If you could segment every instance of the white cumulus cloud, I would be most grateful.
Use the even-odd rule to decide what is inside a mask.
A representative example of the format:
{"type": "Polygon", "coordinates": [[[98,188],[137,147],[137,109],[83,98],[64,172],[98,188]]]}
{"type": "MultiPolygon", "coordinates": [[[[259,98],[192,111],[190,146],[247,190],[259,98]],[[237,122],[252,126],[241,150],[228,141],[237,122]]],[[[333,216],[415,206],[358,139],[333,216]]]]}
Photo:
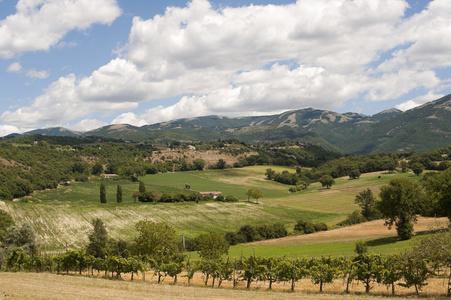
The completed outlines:
{"type": "MultiPolygon", "coordinates": [[[[118,112],[114,123],[127,123],[141,125],[178,118],[213,114],[236,115],[252,115],[265,114],[306,107],[337,109],[349,100],[361,97],[362,101],[380,101],[397,99],[418,88],[426,90],[429,95],[439,94],[446,84],[436,73],[437,68],[447,67],[451,61],[450,26],[451,6],[446,5],[447,0],[433,0],[425,10],[408,18],[403,16],[409,4],[403,0],[300,0],[290,5],[255,5],[216,9],[206,0],[192,0],[184,8],[169,7],[165,13],[146,20],[135,16],[130,32],[128,43],[117,52],[118,56],[86,77],[78,78],[73,74],[59,78],[31,106],[5,112],[0,119],[13,125],[28,121],[31,125],[51,122],[62,123],[79,119],[88,114],[100,111],[118,112]],[[179,101],[171,106],[162,105],[145,111],[135,112],[141,102],[178,97],[179,101]]],[[[118,13],[105,14],[111,17],[95,21],[111,22],[118,13]]],[[[114,9],[115,1],[107,1],[114,9]]],[[[18,6],[18,13],[27,10],[18,6]]],[[[64,28],[83,28],[76,26],[64,28]]]]}
{"type": "Polygon", "coordinates": [[[110,24],[122,13],[115,0],[97,0],[93,1],[87,0],[19,0],[16,6],[16,13],[8,16],[4,19],[0,21],[0,57],[9,58],[21,53],[31,51],[47,50],[51,47],[56,45],[70,30],[84,30],[95,23],[110,24]]]}

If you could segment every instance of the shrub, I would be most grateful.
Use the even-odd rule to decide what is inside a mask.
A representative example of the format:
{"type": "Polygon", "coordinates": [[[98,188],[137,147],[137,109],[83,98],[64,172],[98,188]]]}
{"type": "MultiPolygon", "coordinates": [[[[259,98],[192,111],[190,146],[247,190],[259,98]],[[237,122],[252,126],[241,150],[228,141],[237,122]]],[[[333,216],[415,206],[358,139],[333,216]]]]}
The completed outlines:
{"type": "Polygon", "coordinates": [[[315,232],[315,228],[313,223],[309,221],[307,221],[299,220],[293,229],[301,234],[310,234],[315,232]]]}
{"type": "Polygon", "coordinates": [[[337,225],[342,226],[347,226],[362,223],[366,221],[365,217],[363,216],[359,210],[357,210],[355,211],[349,215],[347,217],[345,220],[337,224],[337,225]]]}
{"type": "Polygon", "coordinates": [[[321,231],[327,231],[328,229],[328,227],[326,223],[322,222],[314,224],[314,227],[316,232],[321,231]]]}
{"type": "Polygon", "coordinates": [[[238,198],[234,196],[226,196],[225,198],[225,202],[238,202],[238,198]]]}

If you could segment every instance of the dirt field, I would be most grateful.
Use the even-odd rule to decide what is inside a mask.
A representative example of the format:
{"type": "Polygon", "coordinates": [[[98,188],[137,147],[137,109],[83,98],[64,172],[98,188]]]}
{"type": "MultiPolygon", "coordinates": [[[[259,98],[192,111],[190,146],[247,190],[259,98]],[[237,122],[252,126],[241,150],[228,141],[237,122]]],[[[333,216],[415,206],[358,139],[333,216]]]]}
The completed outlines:
{"type": "MultiPolygon", "coordinates": [[[[267,291],[263,288],[256,290],[250,290],[223,288],[208,288],[196,286],[189,287],[180,285],[161,284],[100,279],[76,276],[68,276],[48,274],[24,273],[0,273],[0,297],[7,299],[263,299],[304,299],[308,300],[319,299],[357,299],[361,300],[372,299],[389,299],[389,297],[380,295],[382,290],[386,296],[388,292],[385,287],[377,287],[373,290],[371,295],[343,294],[343,287],[342,282],[326,286],[325,293],[321,294],[317,293],[317,285],[312,288],[302,286],[303,290],[298,290],[294,293],[286,292],[290,286],[285,286],[284,291],[267,291]]],[[[421,294],[430,298],[441,298],[438,293],[445,291],[443,280],[437,280],[426,287],[429,291],[421,294]]],[[[396,299],[406,299],[408,295],[412,295],[411,291],[400,291],[405,296],[397,296],[396,299]]]]}
{"type": "MultiPolygon", "coordinates": [[[[306,244],[327,243],[351,241],[365,239],[372,239],[390,236],[396,236],[396,231],[394,227],[390,230],[385,226],[383,220],[376,220],[371,222],[367,222],[355,225],[328,231],[318,232],[313,234],[305,235],[291,236],[278,239],[268,240],[251,243],[251,244],[262,245],[299,245],[306,244]]],[[[447,218],[430,218],[418,217],[418,223],[414,225],[414,227],[416,233],[433,229],[445,226],[449,223],[447,218]]]]}

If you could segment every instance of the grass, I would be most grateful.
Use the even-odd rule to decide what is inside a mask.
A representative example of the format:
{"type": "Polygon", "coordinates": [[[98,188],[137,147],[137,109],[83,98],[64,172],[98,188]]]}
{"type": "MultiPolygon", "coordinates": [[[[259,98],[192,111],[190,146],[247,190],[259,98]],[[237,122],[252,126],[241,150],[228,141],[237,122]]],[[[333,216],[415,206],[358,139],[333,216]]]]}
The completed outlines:
{"type": "MultiPolygon", "coordinates": [[[[242,255],[246,257],[253,255],[265,257],[278,257],[282,256],[291,257],[304,257],[327,256],[351,256],[355,254],[354,251],[356,241],[347,241],[345,242],[324,243],[301,245],[279,245],[275,246],[263,245],[239,245],[231,247],[229,251],[229,256],[232,258],[240,258],[242,255]]],[[[397,237],[388,237],[371,240],[364,240],[368,246],[368,252],[373,253],[385,254],[399,252],[410,249],[415,239],[404,241],[399,240],[397,237]]]]}
{"type": "MultiPolygon", "coordinates": [[[[369,296],[362,293],[358,285],[351,286],[357,293],[343,294],[344,289],[342,281],[337,280],[335,284],[325,286],[326,293],[318,293],[318,286],[314,286],[310,281],[305,280],[298,284],[295,292],[287,292],[290,285],[274,284],[273,291],[267,291],[267,283],[253,283],[251,291],[242,288],[234,289],[229,287],[223,288],[204,288],[199,277],[197,286],[187,287],[184,278],[180,278],[178,285],[170,285],[171,279],[165,284],[146,283],[140,282],[139,277],[133,282],[121,280],[109,280],[77,276],[66,276],[43,273],[12,273],[0,272],[0,291],[5,299],[134,299],[242,299],[250,300],[255,299],[304,299],[308,300],[319,299],[327,300],[338,299],[357,299],[361,300],[382,298],[387,299],[396,299],[388,296],[385,286],[377,287],[369,296]],[[381,295],[381,290],[383,296],[375,296],[374,294],[381,295]]],[[[439,292],[445,290],[440,281],[430,283],[425,289],[436,289],[434,293],[429,292],[433,297],[437,298],[439,292]]],[[[400,295],[395,298],[400,299],[400,295]]]]}
{"type": "MultiPolygon", "coordinates": [[[[393,177],[402,176],[417,179],[414,175],[397,173],[387,174],[366,174],[357,180],[337,179],[336,184],[330,189],[324,189],[315,183],[306,191],[292,194],[288,193],[288,186],[264,179],[264,173],[269,166],[255,166],[247,168],[220,170],[168,173],[144,176],[139,179],[144,181],[148,191],[158,190],[164,193],[173,194],[215,190],[238,197],[242,202],[236,203],[220,203],[216,202],[202,203],[134,203],[131,193],[138,190],[138,184],[127,181],[102,180],[106,184],[107,204],[99,204],[99,194],[100,180],[94,180],[84,183],[72,183],[54,190],[38,192],[18,202],[0,202],[1,206],[13,216],[17,223],[28,222],[34,227],[44,248],[48,250],[64,249],[67,244],[69,248],[77,248],[86,244],[88,231],[93,227],[89,224],[93,218],[101,218],[105,223],[111,237],[130,240],[137,234],[134,226],[139,220],[148,219],[157,222],[166,222],[173,226],[180,235],[185,234],[188,238],[205,232],[216,231],[223,233],[230,231],[237,231],[243,224],[258,225],[282,222],[290,231],[299,219],[315,222],[325,222],[331,225],[345,218],[347,214],[357,209],[354,200],[356,194],[368,186],[376,190],[382,185],[388,183],[393,177]],[[265,198],[259,200],[260,204],[247,203],[246,188],[261,188],[265,198]],[[116,190],[119,183],[123,189],[123,204],[116,203],[116,190]],[[185,189],[186,184],[191,186],[190,190],[185,189]]],[[[294,171],[294,168],[270,167],[277,171],[287,170],[294,171]]],[[[282,253],[286,251],[293,253],[298,250],[280,248],[277,252],[282,253]]]]}

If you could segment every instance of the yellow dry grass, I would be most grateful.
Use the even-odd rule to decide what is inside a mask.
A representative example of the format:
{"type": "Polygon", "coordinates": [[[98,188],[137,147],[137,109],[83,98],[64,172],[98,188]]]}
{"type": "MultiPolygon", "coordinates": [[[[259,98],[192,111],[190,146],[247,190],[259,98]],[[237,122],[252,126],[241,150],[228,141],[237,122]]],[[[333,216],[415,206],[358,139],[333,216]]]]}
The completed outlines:
{"type": "MultiPolygon", "coordinates": [[[[384,224],[384,220],[377,220],[363,223],[327,231],[317,232],[312,234],[304,235],[290,236],[282,238],[262,241],[251,243],[258,245],[301,245],[323,243],[341,242],[368,239],[372,239],[391,236],[396,236],[396,231],[393,227],[390,231],[384,224]]],[[[431,218],[419,217],[418,222],[413,226],[416,233],[435,229],[439,226],[445,226],[449,223],[447,218],[431,218]]]]}
{"type": "MultiPolygon", "coordinates": [[[[365,295],[363,285],[354,283],[350,287],[351,294],[343,294],[345,286],[342,281],[338,280],[332,284],[326,285],[322,294],[318,293],[318,286],[312,284],[308,278],[297,283],[294,293],[289,292],[290,284],[274,284],[272,292],[267,290],[268,284],[263,282],[253,283],[250,290],[245,289],[242,281],[237,289],[231,289],[231,283],[227,282],[220,288],[203,287],[201,274],[196,277],[193,285],[188,287],[185,279],[180,277],[178,285],[172,285],[171,278],[161,284],[156,284],[154,279],[143,282],[138,279],[132,282],[128,280],[111,280],[78,276],[59,275],[44,273],[2,273],[0,275],[0,295],[6,299],[263,299],[328,299],[356,299],[360,300],[390,298],[390,291],[384,286],[376,284],[371,291],[371,295],[365,295]]],[[[434,278],[429,280],[429,283],[420,294],[429,298],[444,298],[447,280],[434,278]]],[[[414,290],[396,287],[396,299],[405,299],[409,296],[414,295],[414,290]]]]}

